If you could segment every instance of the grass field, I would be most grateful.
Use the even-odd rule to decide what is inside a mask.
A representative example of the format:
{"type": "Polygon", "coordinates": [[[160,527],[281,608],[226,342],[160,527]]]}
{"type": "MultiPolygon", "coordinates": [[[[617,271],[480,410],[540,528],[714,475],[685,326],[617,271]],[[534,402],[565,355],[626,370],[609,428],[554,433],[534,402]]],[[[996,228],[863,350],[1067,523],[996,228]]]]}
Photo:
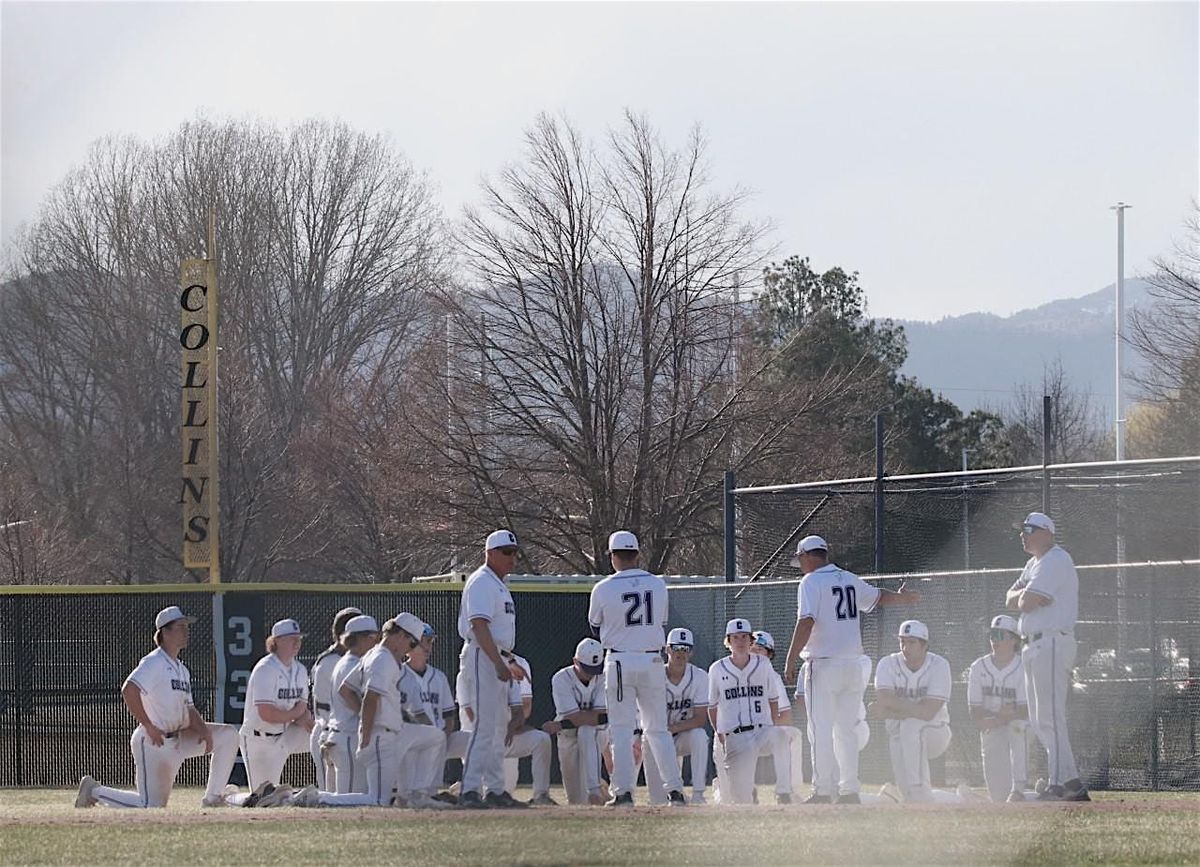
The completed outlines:
{"type": "MultiPolygon", "coordinates": [[[[537,864],[667,865],[674,864],[933,864],[1200,863],[1200,795],[1098,793],[1093,804],[716,808],[638,808],[632,811],[571,808],[539,808],[526,811],[428,812],[394,810],[200,809],[198,790],[177,790],[167,811],[74,810],[74,790],[0,790],[0,864],[145,864],[288,864],[376,863],[480,865],[537,864]]],[[[763,801],[774,800],[765,788],[763,801]]]]}

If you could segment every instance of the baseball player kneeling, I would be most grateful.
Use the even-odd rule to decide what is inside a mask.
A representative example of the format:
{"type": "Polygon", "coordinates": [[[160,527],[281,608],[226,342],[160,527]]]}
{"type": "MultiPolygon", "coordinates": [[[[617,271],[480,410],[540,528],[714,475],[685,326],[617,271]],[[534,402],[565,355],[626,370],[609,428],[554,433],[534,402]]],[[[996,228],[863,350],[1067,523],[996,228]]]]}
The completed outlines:
{"type": "Polygon", "coordinates": [[[528,660],[514,653],[508,663],[514,677],[509,686],[512,693],[510,700],[511,713],[509,727],[506,733],[505,770],[506,790],[512,792],[516,790],[519,778],[519,763],[521,758],[530,757],[533,788],[533,796],[529,803],[535,806],[558,806],[549,794],[551,754],[553,747],[551,736],[539,728],[534,728],[528,724],[533,708],[532,672],[528,660]],[[514,699],[519,700],[519,712],[515,709],[516,705],[514,699]]]}
{"type": "MultiPolygon", "coordinates": [[[[691,630],[676,627],[668,634],[668,659],[666,665],[668,730],[674,742],[676,757],[690,757],[692,781],[692,804],[704,805],[709,751],[709,741],[706,730],[708,699],[708,674],[691,663],[694,645],[694,636],[691,630]]],[[[651,761],[644,764],[651,804],[668,804],[668,792],[655,763],[651,761]]],[[[642,753],[644,757],[650,746],[644,742],[642,753]]]]}
{"type": "Polygon", "coordinates": [[[868,708],[874,716],[885,719],[895,783],[900,789],[904,800],[911,802],[931,802],[935,800],[930,781],[929,760],[942,756],[951,741],[947,704],[951,691],[951,673],[949,663],[942,657],[928,651],[929,633],[925,624],[916,620],[905,620],[900,626],[898,635],[901,650],[882,659],[876,669],[876,701],[868,708]]]}
{"type": "Polygon", "coordinates": [[[127,678],[121,691],[123,701],[138,723],[129,742],[135,766],[136,793],[99,785],[90,775],[82,777],[75,806],[83,809],[99,803],[107,806],[141,808],[166,806],[179,768],[185,759],[212,753],[207,790],[201,805],[208,807],[224,804],[223,793],[233,767],[237,751],[236,731],[230,726],[205,723],[193,704],[190,672],[178,656],[188,644],[190,625],[195,619],[185,616],[176,605],[158,612],[155,622],[154,642],[158,648],[144,657],[127,678]]]}
{"type": "Polygon", "coordinates": [[[401,699],[405,722],[403,734],[409,748],[401,763],[397,787],[407,805],[414,808],[444,809],[452,806],[435,798],[443,782],[447,747],[445,731],[448,717],[453,720],[456,705],[445,674],[428,663],[434,635],[434,630],[414,617],[409,627],[417,631],[406,661],[401,667],[401,699]]]}
{"type": "Polygon", "coordinates": [[[721,802],[725,804],[751,804],[754,798],[757,761],[760,754],[770,750],[775,764],[777,802],[791,803],[791,770],[790,741],[783,728],[773,724],[779,705],[770,697],[774,688],[774,672],[767,657],[751,654],[752,632],[749,622],[741,617],[727,622],[725,643],[731,654],[709,667],[709,718],[716,735],[713,744],[714,760],[723,771],[724,782],[721,787],[721,802]]]}
{"type": "Polygon", "coordinates": [[[568,804],[598,806],[604,803],[601,794],[601,753],[609,743],[607,724],[603,646],[596,639],[584,638],[577,646],[572,664],[561,669],[552,676],[551,684],[556,713],[555,720],[543,723],[543,730],[548,734],[557,736],[558,756],[568,804]]]}
{"type": "Polygon", "coordinates": [[[989,633],[991,652],[972,663],[968,676],[968,703],[972,718],[980,729],[981,745],[985,782],[992,801],[1025,801],[1024,789],[1027,781],[1027,747],[1028,713],[1025,675],[1019,650],[1020,643],[1017,620],[1007,615],[997,615],[991,622],[989,633]]]}
{"type": "Polygon", "coordinates": [[[363,614],[359,608],[349,607],[338,611],[332,622],[332,643],[316,657],[310,672],[310,696],[315,723],[310,735],[310,750],[316,770],[317,785],[319,789],[334,790],[334,781],[326,778],[333,770],[324,746],[333,702],[333,673],[338,662],[346,652],[342,637],[347,622],[354,617],[363,614]]]}
{"type": "Polygon", "coordinates": [[[379,628],[374,616],[360,615],[348,620],[341,637],[346,653],[338,659],[332,674],[331,712],[322,741],[322,752],[327,764],[326,786],[322,790],[341,794],[356,793],[365,794],[367,790],[366,775],[354,762],[358,748],[359,715],[364,692],[362,658],[379,641],[379,628]]]}

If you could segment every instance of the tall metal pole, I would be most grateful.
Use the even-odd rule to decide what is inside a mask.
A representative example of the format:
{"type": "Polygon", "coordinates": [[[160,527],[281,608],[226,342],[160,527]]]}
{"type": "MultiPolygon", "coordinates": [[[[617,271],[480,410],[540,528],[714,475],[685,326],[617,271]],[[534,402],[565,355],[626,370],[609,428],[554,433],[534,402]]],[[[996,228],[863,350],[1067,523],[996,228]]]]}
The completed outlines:
{"type": "Polygon", "coordinates": [[[1123,368],[1124,312],[1124,211],[1132,206],[1120,201],[1109,209],[1117,212],[1117,275],[1115,287],[1115,373],[1114,387],[1115,452],[1117,461],[1124,460],[1125,444],[1125,411],[1122,392],[1123,368]]]}
{"type": "Polygon", "coordinates": [[[875,420],[876,474],[874,495],[875,503],[875,535],[874,568],[877,575],[884,571],[884,523],[885,517],[883,488],[884,468],[884,425],[882,413],[877,413],[875,420]]]}
{"type": "Polygon", "coordinates": [[[1049,504],[1050,476],[1048,466],[1051,462],[1052,448],[1051,431],[1052,421],[1052,398],[1048,395],[1043,395],[1043,422],[1042,471],[1042,500],[1041,509],[1044,514],[1049,514],[1049,504]]]}
{"type": "Polygon", "coordinates": [[[736,483],[735,472],[731,469],[726,469],[724,476],[724,527],[725,581],[731,583],[736,580],[736,525],[735,516],[736,500],[734,490],[736,483]]]}
{"type": "Polygon", "coordinates": [[[965,474],[968,470],[968,459],[969,449],[963,447],[961,451],[963,477],[962,492],[963,551],[964,561],[963,569],[970,569],[970,538],[969,515],[969,484],[965,474]]]}

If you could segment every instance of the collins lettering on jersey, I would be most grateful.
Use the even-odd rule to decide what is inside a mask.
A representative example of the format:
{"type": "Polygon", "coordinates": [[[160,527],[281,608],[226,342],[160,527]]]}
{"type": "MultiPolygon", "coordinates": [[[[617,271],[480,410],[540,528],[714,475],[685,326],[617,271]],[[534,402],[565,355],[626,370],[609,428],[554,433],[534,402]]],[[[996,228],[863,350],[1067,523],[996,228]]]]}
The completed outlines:
{"type": "Polygon", "coordinates": [[[765,693],[764,687],[760,685],[739,685],[739,686],[724,688],[723,692],[725,700],[734,700],[739,698],[756,697],[763,697],[765,693]]]}

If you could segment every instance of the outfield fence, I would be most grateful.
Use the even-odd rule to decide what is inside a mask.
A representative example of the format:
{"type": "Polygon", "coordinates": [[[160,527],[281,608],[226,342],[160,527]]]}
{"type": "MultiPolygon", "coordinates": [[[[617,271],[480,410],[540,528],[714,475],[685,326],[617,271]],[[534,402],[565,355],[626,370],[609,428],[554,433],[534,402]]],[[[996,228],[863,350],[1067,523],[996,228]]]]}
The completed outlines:
{"type": "MultiPolygon", "coordinates": [[[[111,785],[128,786],[134,781],[127,740],[135,724],[121,702],[119,688],[140,657],[152,649],[153,617],[159,609],[177,603],[197,619],[184,657],[192,673],[194,698],[205,718],[240,723],[245,682],[262,649],[271,622],[294,616],[308,633],[300,659],[308,666],[329,641],[329,625],[336,610],[352,604],[381,619],[408,609],[438,630],[433,663],[454,680],[461,643],[455,629],[462,585],[255,585],[209,586],[0,588],[0,786],[70,786],[87,772],[111,785]]],[[[1079,765],[1094,789],[1200,789],[1200,559],[1171,562],[1082,567],[1075,685],[1068,712],[1079,765]]],[[[934,769],[937,780],[982,782],[977,735],[966,709],[965,671],[973,660],[987,651],[986,628],[1019,571],[1010,568],[872,578],[893,589],[904,579],[923,593],[923,602],[911,609],[890,608],[863,616],[864,647],[874,661],[896,649],[897,624],[910,615],[926,621],[932,633],[931,649],[948,658],[956,678],[950,707],[954,737],[950,750],[934,769]]],[[[704,667],[723,654],[724,621],[738,615],[775,634],[779,668],[796,619],[796,579],[727,584],[672,586],[671,625],[691,628],[697,636],[695,663],[704,667]]],[[[587,585],[515,585],[520,653],[530,660],[534,675],[534,725],[554,717],[549,676],[570,660],[576,643],[586,633],[587,585]]],[[[891,775],[881,724],[872,722],[872,738],[863,757],[863,780],[882,783],[891,775]]],[[[287,782],[303,785],[314,777],[310,758],[295,755],[284,770],[287,782]]],[[[208,759],[186,761],[181,774],[185,784],[203,785],[208,759]]],[[[1043,754],[1035,748],[1034,770],[1043,754]]]]}

